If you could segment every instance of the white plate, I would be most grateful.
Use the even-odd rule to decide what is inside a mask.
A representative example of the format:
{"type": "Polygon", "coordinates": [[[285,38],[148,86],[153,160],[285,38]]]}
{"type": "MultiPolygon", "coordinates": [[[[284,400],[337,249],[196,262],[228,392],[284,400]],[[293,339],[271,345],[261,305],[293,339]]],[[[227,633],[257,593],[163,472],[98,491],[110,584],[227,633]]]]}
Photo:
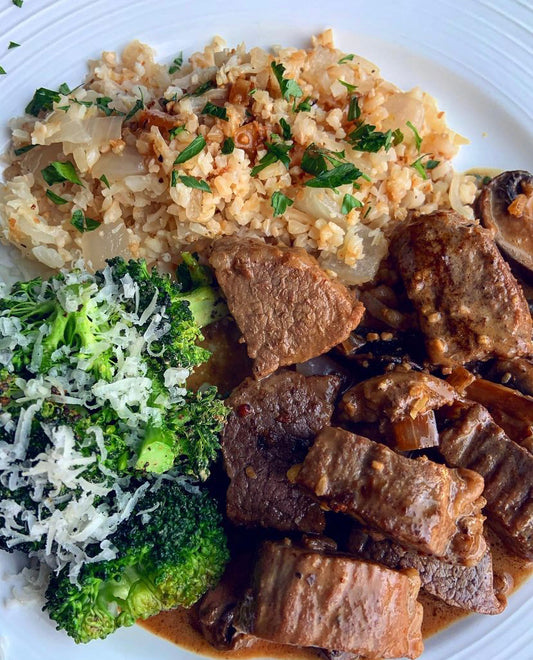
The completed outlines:
{"type": "MultiPolygon", "coordinates": [[[[7,0],[0,5],[0,63],[8,73],[0,78],[0,125],[5,127],[8,119],[20,113],[38,86],[57,87],[63,80],[75,85],[83,78],[87,58],[98,56],[101,50],[114,50],[136,37],[154,46],[162,60],[169,60],[182,49],[189,54],[218,33],[232,45],[244,40],[249,45],[305,45],[310,35],[330,26],[335,29],[337,43],[348,52],[356,52],[379,64],[385,77],[405,88],[418,85],[433,94],[447,114],[449,125],[471,139],[455,162],[458,170],[477,166],[533,169],[533,38],[533,8],[530,0],[444,0],[424,3],[413,0],[381,0],[374,2],[355,0],[265,0],[187,1],[93,0],[79,4],[65,0],[27,0],[20,10],[7,0]],[[7,51],[10,40],[20,43],[22,47],[7,51]]],[[[106,640],[79,647],[57,631],[38,608],[5,609],[0,603],[0,632],[7,660],[112,660],[127,659],[192,660],[193,656],[137,627],[120,631],[106,640]]],[[[512,596],[505,614],[495,617],[470,616],[428,641],[423,660],[531,660],[533,656],[533,579],[512,596]]],[[[0,552],[0,577],[13,566],[13,558],[0,552]]],[[[8,132],[4,127],[0,135],[0,151],[7,146],[8,132]]],[[[0,584],[0,598],[6,595],[7,586],[0,584]]]]}

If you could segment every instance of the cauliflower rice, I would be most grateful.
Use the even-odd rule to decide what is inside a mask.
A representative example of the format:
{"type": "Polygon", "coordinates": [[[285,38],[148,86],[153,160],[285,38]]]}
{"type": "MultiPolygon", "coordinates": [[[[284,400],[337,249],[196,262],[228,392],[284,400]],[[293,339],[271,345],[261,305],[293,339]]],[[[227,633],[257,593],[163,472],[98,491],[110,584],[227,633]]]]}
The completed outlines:
{"type": "Polygon", "coordinates": [[[126,47],[120,59],[114,52],[104,52],[101,60],[91,62],[86,82],[72,92],[62,85],[49,112],[12,120],[12,147],[0,192],[0,238],[17,246],[25,255],[53,269],[68,267],[82,256],[92,268],[102,267],[105,258],[119,255],[174,265],[182,248],[197,241],[235,233],[304,248],[317,256],[324,267],[350,285],[370,280],[387,250],[389,230],[412,211],[427,213],[451,207],[471,217],[476,188],[474,178],[455,174],[451,162],[465,138],[450,130],[434,99],[419,89],[404,92],[381,78],[377,66],[356,55],[346,55],[334,47],[330,30],[312,39],[311,49],[274,48],[272,54],[257,47],[247,51],[243,45],[229,50],[219,37],[180,68],[156,63],[152,49],[136,41],[126,47]],[[301,167],[310,144],[318,146],[329,171],[341,164],[353,164],[362,174],[351,183],[323,188],[305,186],[313,176],[301,167]],[[41,171],[52,162],[72,162],[80,182],[45,183],[41,171]],[[370,151],[349,136],[358,126],[386,140],[378,150],[370,151]],[[176,158],[200,135],[206,143],[196,155],[175,165],[176,158]],[[269,145],[283,145],[289,158],[269,160],[269,145]],[[71,220],[77,216],[98,221],[81,226],[71,220]],[[219,108],[214,116],[205,110],[208,102],[219,108]],[[286,196],[281,207],[273,203],[279,193],[286,196]],[[265,165],[259,172],[251,169],[261,163],[265,165]]]}

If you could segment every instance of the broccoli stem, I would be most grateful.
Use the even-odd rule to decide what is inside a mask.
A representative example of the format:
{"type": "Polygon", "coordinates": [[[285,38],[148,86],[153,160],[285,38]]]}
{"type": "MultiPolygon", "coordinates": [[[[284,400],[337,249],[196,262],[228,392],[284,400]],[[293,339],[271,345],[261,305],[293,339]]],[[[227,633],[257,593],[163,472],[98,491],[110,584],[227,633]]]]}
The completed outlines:
{"type": "Polygon", "coordinates": [[[170,470],[173,466],[175,458],[175,445],[176,439],[174,433],[160,426],[155,426],[149,423],[146,428],[145,435],[139,450],[136,465],[136,469],[150,472],[160,474],[170,470]]]}
{"type": "Polygon", "coordinates": [[[228,315],[228,310],[225,302],[218,291],[210,286],[203,286],[188,293],[180,295],[180,299],[188,302],[196,324],[201,328],[206,326],[228,315]]]}

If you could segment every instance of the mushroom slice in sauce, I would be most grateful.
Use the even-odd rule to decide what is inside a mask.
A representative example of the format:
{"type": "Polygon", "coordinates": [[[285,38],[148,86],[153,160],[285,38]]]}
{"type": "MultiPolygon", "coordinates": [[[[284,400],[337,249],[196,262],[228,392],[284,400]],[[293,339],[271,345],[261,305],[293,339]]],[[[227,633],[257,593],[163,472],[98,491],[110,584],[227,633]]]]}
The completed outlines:
{"type": "Polygon", "coordinates": [[[479,198],[478,207],[481,221],[484,226],[493,232],[495,241],[502,250],[510,257],[529,270],[533,272],[533,175],[526,171],[515,170],[504,172],[497,176],[484,186],[479,198]]]}

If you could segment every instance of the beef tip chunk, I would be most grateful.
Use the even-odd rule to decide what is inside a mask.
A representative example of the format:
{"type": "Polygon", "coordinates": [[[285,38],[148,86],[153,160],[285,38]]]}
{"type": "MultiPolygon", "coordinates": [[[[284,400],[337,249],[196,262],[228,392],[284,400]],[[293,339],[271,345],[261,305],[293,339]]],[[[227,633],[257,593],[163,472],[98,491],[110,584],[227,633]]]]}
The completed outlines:
{"type": "Polygon", "coordinates": [[[450,563],[438,558],[407,549],[388,539],[377,540],[359,528],[353,528],[348,541],[348,551],[364,559],[377,562],[393,569],[401,569],[412,568],[418,571],[423,589],[432,595],[442,600],[449,605],[468,611],[484,614],[497,614],[502,612],[506,605],[505,596],[495,592],[493,581],[492,555],[488,549],[476,566],[469,567],[450,563]]]}
{"type": "Polygon", "coordinates": [[[324,353],[347,338],[352,330],[358,325],[364,310],[363,306],[342,284],[328,278],[315,259],[302,249],[270,246],[257,239],[242,239],[230,236],[219,239],[214,244],[210,260],[231,312],[245,339],[249,356],[254,359],[254,375],[259,379],[271,374],[281,366],[303,362],[324,353]]]}
{"type": "Polygon", "coordinates": [[[220,650],[234,650],[248,646],[254,641],[255,637],[236,630],[233,624],[235,610],[249,585],[252,563],[250,555],[236,555],[231,561],[218,585],[206,593],[201,600],[198,607],[198,622],[204,638],[214,647],[220,650]]]}
{"type": "Polygon", "coordinates": [[[378,422],[384,415],[390,422],[398,422],[408,417],[415,418],[422,413],[439,408],[444,405],[452,403],[456,396],[455,390],[447,383],[441,379],[419,372],[394,371],[364,381],[349,389],[343,396],[340,408],[344,418],[353,422],[378,422]]]}
{"type": "Polygon", "coordinates": [[[235,624],[237,628],[261,638],[284,644],[322,648],[362,655],[367,658],[379,658],[418,657],[424,649],[421,634],[422,606],[417,602],[420,580],[415,570],[397,571],[344,556],[329,556],[280,543],[267,542],[263,545],[254,574],[252,587],[236,615],[235,624]]]}
{"type": "Polygon", "coordinates": [[[393,236],[390,247],[410,299],[417,311],[420,326],[426,338],[426,348],[432,362],[439,365],[453,366],[495,356],[508,358],[531,353],[532,321],[527,302],[521,289],[498,250],[489,232],[479,226],[470,224],[453,212],[438,212],[430,215],[420,217],[399,227],[393,236]]]}
{"type": "Polygon", "coordinates": [[[316,434],[331,421],[334,403],[341,380],[335,376],[306,376],[290,371],[282,371],[261,381],[248,379],[232,393],[227,402],[232,410],[222,436],[222,451],[226,470],[230,480],[227,496],[227,515],[233,523],[250,527],[259,526],[287,531],[292,530],[319,533],[325,528],[324,512],[314,500],[287,479],[287,472],[292,465],[302,461],[316,434]]]}
{"type": "Polygon", "coordinates": [[[485,510],[488,521],[503,540],[517,555],[529,560],[533,560],[533,455],[509,439],[503,430],[497,426],[486,409],[478,404],[456,402],[446,413],[445,428],[441,431],[439,449],[448,464],[474,470],[484,477],[485,483],[484,497],[488,500],[485,510]]]}
{"type": "Polygon", "coordinates": [[[489,374],[490,378],[499,382],[504,385],[514,388],[526,395],[533,396],[533,362],[524,358],[515,358],[507,360],[502,359],[498,360],[493,364],[489,374]]]}
{"type": "Polygon", "coordinates": [[[486,501],[481,496],[484,480],[472,470],[453,470],[424,458],[412,459],[400,455],[380,444],[338,428],[326,428],[317,437],[296,477],[298,483],[313,494],[330,509],[351,515],[364,524],[413,549],[466,565],[475,565],[485,553],[486,545],[483,535],[483,517],[480,512],[486,501]]]}

